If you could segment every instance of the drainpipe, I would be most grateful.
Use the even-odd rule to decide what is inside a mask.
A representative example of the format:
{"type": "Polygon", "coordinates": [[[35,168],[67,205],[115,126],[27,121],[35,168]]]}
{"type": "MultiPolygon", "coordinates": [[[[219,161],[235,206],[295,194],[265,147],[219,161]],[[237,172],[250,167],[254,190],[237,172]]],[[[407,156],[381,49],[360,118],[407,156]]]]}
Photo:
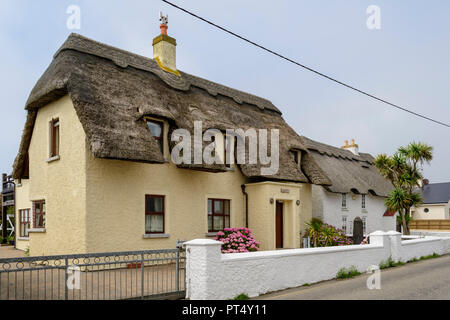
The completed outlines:
{"type": "Polygon", "coordinates": [[[245,190],[245,186],[243,183],[241,186],[242,193],[245,195],[245,223],[247,229],[248,227],[248,194],[245,190]]]}

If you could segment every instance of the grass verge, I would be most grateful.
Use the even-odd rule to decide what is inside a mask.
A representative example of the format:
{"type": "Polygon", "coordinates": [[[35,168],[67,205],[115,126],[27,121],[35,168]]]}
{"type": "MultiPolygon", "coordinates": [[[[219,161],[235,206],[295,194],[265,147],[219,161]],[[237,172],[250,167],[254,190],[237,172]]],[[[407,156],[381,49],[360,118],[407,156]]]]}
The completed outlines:
{"type": "Polygon", "coordinates": [[[361,274],[356,268],[355,266],[352,266],[348,268],[341,268],[337,273],[336,278],[339,279],[346,279],[351,278],[357,276],[361,274]]]}

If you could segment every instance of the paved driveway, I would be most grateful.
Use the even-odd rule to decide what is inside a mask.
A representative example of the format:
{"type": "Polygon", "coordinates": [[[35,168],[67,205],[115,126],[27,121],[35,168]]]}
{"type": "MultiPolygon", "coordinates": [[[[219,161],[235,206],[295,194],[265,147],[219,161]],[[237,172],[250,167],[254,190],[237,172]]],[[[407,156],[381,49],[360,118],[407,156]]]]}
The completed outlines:
{"type": "Polygon", "coordinates": [[[337,299],[350,300],[357,300],[361,299],[370,300],[395,300],[400,299],[413,300],[432,299],[436,300],[441,299],[450,300],[450,255],[437,258],[411,263],[398,267],[381,270],[381,290],[369,290],[365,284],[369,275],[365,274],[352,279],[328,281],[306,287],[295,288],[261,296],[255,299],[296,300],[333,300],[337,299]]]}
{"type": "Polygon", "coordinates": [[[25,256],[25,255],[24,251],[23,251],[16,249],[12,246],[0,246],[0,259],[5,258],[26,257],[25,256]]]}

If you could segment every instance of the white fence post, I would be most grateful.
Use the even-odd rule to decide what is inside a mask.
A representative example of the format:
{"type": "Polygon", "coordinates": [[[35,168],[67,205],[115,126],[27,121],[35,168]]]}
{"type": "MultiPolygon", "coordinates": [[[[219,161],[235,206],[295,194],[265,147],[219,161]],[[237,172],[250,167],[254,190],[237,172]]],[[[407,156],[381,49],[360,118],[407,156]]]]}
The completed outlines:
{"type": "Polygon", "coordinates": [[[206,239],[197,239],[183,243],[186,245],[186,298],[193,300],[218,299],[218,293],[223,282],[223,276],[221,260],[221,248],[222,242],[206,239]]]}
{"type": "Polygon", "coordinates": [[[387,234],[389,235],[390,243],[391,257],[394,262],[402,261],[401,260],[401,252],[402,248],[401,239],[402,234],[400,232],[394,231],[388,231],[387,234]]]}

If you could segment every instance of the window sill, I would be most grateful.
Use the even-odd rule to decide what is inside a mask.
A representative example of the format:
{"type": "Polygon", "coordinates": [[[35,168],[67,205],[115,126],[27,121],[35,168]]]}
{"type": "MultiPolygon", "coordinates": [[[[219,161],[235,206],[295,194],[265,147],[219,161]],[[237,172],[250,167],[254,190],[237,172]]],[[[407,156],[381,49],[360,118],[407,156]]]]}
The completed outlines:
{"type": "Polygon", "coordinates": [[[158,234],[154,233],[156,234],[144,234],[143,237],[145,239],[164,238],[169,238],[170,236],[170,234],[158,234]]]}
{"type": "Polygon", "coordinates": [[[17,241],[29,241],[29,237],[19,237],[18,236],[17,241]]]}
{"type": "Polygon", "coordinates": [[[28,232],[29,233],[44,233],[46,232],[46,228],[31,228],[33,229],[29,229],[28,232]]]}
{"type": "Polygon", "coordinates": [[[347,208],[343,208],[345,207],[341,208],[341,212],[342,211],[348,212],[350,210],[347,208]]]}
{"type": "Polygon", "coordinates": [[[204,235],[207,237],[216,237],[218,232],[208,232],[204,235]]]}
{"type": "Polygon", "coordinates": [[[47,163],[50,163],[56,161],[60,159],[60,156],[58,155],[53,157],[52,157],[46,160],[47,163]]]}
{"type": "Polygon", "coordinates": [[[367,209],[362,209],[361,212],[363,213],[367,213],[368,212],[367,209]]]}

